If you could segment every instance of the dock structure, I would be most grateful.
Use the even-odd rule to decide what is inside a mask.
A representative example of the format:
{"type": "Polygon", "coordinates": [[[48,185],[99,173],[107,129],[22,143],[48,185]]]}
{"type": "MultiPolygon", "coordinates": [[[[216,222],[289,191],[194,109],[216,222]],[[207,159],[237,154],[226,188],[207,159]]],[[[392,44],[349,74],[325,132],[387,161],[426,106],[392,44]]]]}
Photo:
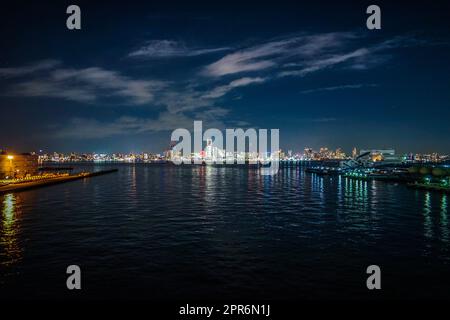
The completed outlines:
{"type": "Polygon", "coordinates": [[[12,183],[4,185],[0,185],[0,195],[5,193],[18,192],[37,188],[68,182],[106,174],[116,172],[119,170],[117,169],[110,169],[112,170],[107,170],[92,172],[87,173],[87,172],[77,174],[73,175],[68,175],[52,177],[45,179],[38,180],[26,182],[12,183]]]}
{"type": "Polygon", "coordinates": [[[449,186],[445,186],[433,183],[419,183],[415,182],[417,183],[409,183],[406,185],[410,188],[413,188],[422,190],[431,191],[437,191],[441,192],[450,193],[450,189],[449,186]]]}

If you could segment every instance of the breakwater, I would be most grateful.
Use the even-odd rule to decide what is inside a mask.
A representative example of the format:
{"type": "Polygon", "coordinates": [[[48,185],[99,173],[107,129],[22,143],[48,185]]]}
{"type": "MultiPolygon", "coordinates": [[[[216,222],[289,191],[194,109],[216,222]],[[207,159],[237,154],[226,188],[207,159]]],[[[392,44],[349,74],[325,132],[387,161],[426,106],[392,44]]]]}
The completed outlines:
{"type": "Polygon", "coordinates": [[[12,183],[0,186],[0,194],[23,191],[36,188],[53,185],[81,179],[112,173],[118,171],[118,169],[113,169],[109,170],[105,170],[93,172],[84,172],[74,175],[66,175],[62,176],[50,177],[47,179],[25,182],[12,183]]]}

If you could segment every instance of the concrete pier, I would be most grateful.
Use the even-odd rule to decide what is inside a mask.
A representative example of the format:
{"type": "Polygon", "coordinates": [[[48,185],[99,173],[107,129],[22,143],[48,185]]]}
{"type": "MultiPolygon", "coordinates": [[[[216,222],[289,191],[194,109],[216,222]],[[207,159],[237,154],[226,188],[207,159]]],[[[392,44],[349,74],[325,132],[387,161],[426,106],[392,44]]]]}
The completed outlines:
{"type": "Polygon", "coordinates": [[[13,192],[18,192],[31,189],[57,184],[77,180],[97,176],[115,172],[119,169],[112,169],[110,170],[106,170],[88,173],[81,173],[74,175],[70,175],[57,177],[53,177],[46,179],[34,181],[27,182],[13,183],[5,185],[0,186],[0,194],[3,194],[13,192]]]}

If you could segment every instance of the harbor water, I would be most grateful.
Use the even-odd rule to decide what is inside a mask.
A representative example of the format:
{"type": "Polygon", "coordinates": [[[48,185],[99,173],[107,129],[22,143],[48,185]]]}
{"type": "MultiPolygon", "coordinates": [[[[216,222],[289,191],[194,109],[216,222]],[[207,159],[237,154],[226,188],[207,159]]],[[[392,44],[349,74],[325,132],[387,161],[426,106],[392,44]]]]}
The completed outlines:
{"type": "Polygon", "coordinates": [[[450,298],[450,227],[447,194],[409,189],[405,185],[378,181],[359,181],[338,176],[321,176],[305,172],[301,166],[284,167],[275,176],[262,176],[258,169],[244,166],[222,167],[158,164],[74,164],[75,170],[93,170],[120,169],[117,173],[16,193],[0,195],[0,299],[35,299],[209,299],[245,298],[250,299],[381,299],[450,298]],[[82,290],[77,293],[66,289],[66,267],[77,264],[82,269],[82,290]],[[382,276],[382,290],[375,292],[366,289],[367,270],[368,265],[380,265],[382,276]]]}

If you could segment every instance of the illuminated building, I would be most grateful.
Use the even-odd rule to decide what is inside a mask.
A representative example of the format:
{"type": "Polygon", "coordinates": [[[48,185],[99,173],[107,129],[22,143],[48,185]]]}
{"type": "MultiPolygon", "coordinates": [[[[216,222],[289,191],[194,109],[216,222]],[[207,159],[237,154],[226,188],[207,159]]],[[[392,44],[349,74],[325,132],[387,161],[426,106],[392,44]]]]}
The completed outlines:
{"type": "Polygon", "coordinates": [[[217,162],[221,163],[224,161],[225,155],[225,150],[219,148],[213,145],[212,139],[207,139],[206,142],[206,146],[205,150],[204,157],[206,161],[217,162]]]}
{"type": "Polygon", "coordinates": [[[23,178],[29,176],[36,175],[38,171],[38,156],[33,154],[14,154],[0,153],[0,179],[23,178]]]}
{"type": "Polygon", "coordinates": [[[396,155],[394,149],[372,149],[370,150],[360,150],[360,155],[367,153],[368,153],[369,159],[373,162],[379,162],[383,161],[385,163],[398,163],[402,161],[402,158],[396,155]]]}
{"type": "Polygon", "coordinates": [[[304,159],[307,160],[311,160],[313,157],[313,152],[312,148],[305,148],[304,151],[304,159]]]}
{"type": "Polygon", "coordinates": [[[334,159],[345,159],[347,158],[345,152],[343,152],[341,148],[337,148],[334,155],[334,159]]]}

